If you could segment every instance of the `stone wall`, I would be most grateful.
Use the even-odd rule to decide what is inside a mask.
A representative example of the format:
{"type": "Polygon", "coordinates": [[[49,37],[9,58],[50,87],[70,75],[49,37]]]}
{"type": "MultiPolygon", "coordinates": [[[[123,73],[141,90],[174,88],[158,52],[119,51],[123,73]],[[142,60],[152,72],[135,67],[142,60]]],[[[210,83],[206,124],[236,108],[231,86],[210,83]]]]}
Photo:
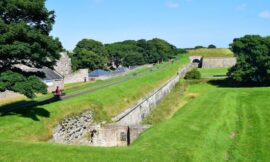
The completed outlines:
{"type": "Polygon", "coordinates": [[[65,84],[72,83],[81,82],[88,81],[89,79],[89,73],[88,69],[82,69],[78,70],[78,71],[64,76],[64,82],[65,84]]]}
{"type": "Polygon", "coordinates": [[[61,55],[61,56],[59,60],[57,61],[55,67],[54,65],[54,70],[56,71],[63,76],[67,75],[72,73],[71,64],[71,58],[66,54],[68,53],[63,52],[59,54],[61,55]]]}
{"type": "Polygon", "coordinates": [[[24,96],[18,93],[14,93],[16,92],[6,90],[5,92],[0,92],[0,99],[2,99],[10,97],[22,97],[24,96]]]}
{"type": "Polygon", "coordinates": [[[226,67],[228,68],[234,66],[236,63],[236,58],[234,57],[214,57],[216,58],[212,57],[214,58],[203,58],[202,61],[202,68],[211,68],[222,67],[226,67]]]}
{"type": "Polygon", "coordinates": [[[132,126],[132,127],[115,124],[106,124],[102,125],[93,123],[93,116],[91,110],[89,110],[77,115],[67,117],[58,124],[54,130],[53,134],[53,138],[50,142],[60,143],[65,144],[77,144],[95,146],[109,147],[122,146],[126,146],[133,142],[145,129],[149,128],[149,126],[132,126]]]}
{"type": "Polygon", "coordinates": [[[184,76],[186,72],[190,70],[191,67],[192,69],[192,64],[189,64],[182,68],[181,69],[178,73],[178,75],[174,77],[165,84],[165,85],[151,93],[144,98],[140,100],[136,104],[120,114],[112,119],[112,121],[121,125],[138,125],[152,110],[171,90],[179,80],[180,78],[184,76]]]}
{"type": "Polygon", "coordinates": [[[179,80],[180,78],[184,76],[186,72],[192,68],[192,63],[180,69],[176,76],[169,80],[163,86],[156,90],[151,93],[142,99],[134,106],[128,109],[111,120],[115,123],[111,124],[97,124],[93,123],[93,116],[92,111],[88,110],[78,115],[68,117],[61,121],[56,127],[54,131],[52,141],[57,143],[70,144],[79,144],[95,146],[111,147],[118,146],[126,146],[133,142],[144,130],[149,128],[149,125],[140,125],[141,122],[148,114],[171,90],[179,80]]]}
{"type": "Polygon", "coordinates": [[[78,115],[71,116],[66,118],[60,122],[54,130],[53,137],[53,141],[57,143],[70,144],[87,144],[91,142],[90,135],[89,137],[88,133],[91,132],[94,128],[91,127],[92,121],[93,123],[92,112],[89,110],[86,111],[78,115]]]}
{"type": "Polygon", "coordinates": [[[198,62],[196,61],[201,61],[202,60],[202,56],[189,56],[190,62],[191,63],[198,62]]]}

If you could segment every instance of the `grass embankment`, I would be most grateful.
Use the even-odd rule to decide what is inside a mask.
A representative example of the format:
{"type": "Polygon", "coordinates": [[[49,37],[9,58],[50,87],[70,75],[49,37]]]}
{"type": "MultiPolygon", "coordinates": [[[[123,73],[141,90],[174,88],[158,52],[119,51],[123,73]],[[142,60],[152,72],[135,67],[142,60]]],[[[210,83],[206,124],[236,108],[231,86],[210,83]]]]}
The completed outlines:
{"type": "MultiPolygon", "coordinates": [[[[210,84],[203,82],[191,83],[188,87],[184,96],[190,96],[191,101],[181,108],[172,118],[160,123],[154,124],[152,128],[144,132],[134,144],[126,148],[101,148],[81,146],[71,146],[43,143],[32,143],[21,141],[11,141],[0,139],[0,161],[100,161],[194,161],[198,162],[221,161],[261,161],[266,162],[270,160],[270,153],[269,149],[270,141],[270,121],[269,117],[270,113],[270,105],[269,98],[270,88],[239,88],[219,87],[225,84],[216,83],[210,84]]],[[[179,96],[175,95],[175,99],[178,100],[179,96]]]]}
{"type": "MultiPolygon", "coordinates": [[[[74,94],[86,91],[100,87],[110,84],[114,82],[119,82],[119,81],[137,77],[133,74],[136,74],[145,75],[147,71],[150,68],[146,67],[142,67],[142,68],[133,71],[125,75],[111,78],[112,79],[103,80],[99,80],[91,82],[83,82],[75,83],[65,84],[65,88],[63,89],[66,94],[67,95],[74,94]]],[[[9,104],[15,103],[21,101],[30,101],[32,100],[27,98],[22,96],[23,97],[10,97],[2,99],[0,99],[0,106],[3,106],[9,104]]],[[[52,97],[53,97],[53,94],[51,93],[47,93],[49,94],[41,95],[43,94],[38,94],[32,101],[38,101],[52,97]]],[[[154,70],[155,70],[155,68],[151,68],[154,70]]]]}
{"type": "Polygon", "coordinates": [[[141,75],[126,82],[103,89],[77,97],[32,108],[27,108],[23,110],[15,111],[7,113],[1,115],[0,120],[0,139],[11,140],[20,140],[33,141],[48,140],[51,136],[52,132],[51,131],[55,124],[64,117],[71,114],[80,112],[86,109],[92,109],[94,112],[94,116],[96,121],[111,120],[109,119],[133,104],[142,97],[164,83],[175,74],[179,68],[188,62],[188,58],[185,56],[181,56],[181,59],[171,63],[166,62],[157,66],[153,69],[143,71],[144,75],[141,75]]]}
{"type": "Polygon", "coordinates": [[[229,49],[225,48],[209,49],[205,48],[200,48],[202,49],[196,49],[190,50],[188,51],[188,55],[192,56],[196,56],[211,57],[232,57],[234,56],[233,52],[229,49]]]}
{"type": "Polygon", "coordinates": [[[159,123],[170,118],[182,107],[190,100],[189,95],[185,95],[188,85],[188,83],[184,80],[180,80],[182,81],[178,82],[171,92],[166,96],[148,116],[144,119],[143,123],[147,124],[151,124],[151,125],[159,123]]]}
{"type": "Polygon", "coordinates": [[[219,77],[226,76],[228,71],[228,68],[199,68],[198,70],[200,71],[201,75],[203,78],[212,77],[219,77]]]}

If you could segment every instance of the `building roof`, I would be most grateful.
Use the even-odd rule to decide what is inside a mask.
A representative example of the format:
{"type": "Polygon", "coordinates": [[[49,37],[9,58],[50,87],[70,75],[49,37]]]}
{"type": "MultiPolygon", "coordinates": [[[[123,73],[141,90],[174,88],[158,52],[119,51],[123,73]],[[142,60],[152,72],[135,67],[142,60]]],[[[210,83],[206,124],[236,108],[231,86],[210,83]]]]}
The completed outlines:
{"type": "Polygon", "coordinates": [[[89,73],[89,76],[91,77],[95,77],[107,75],[111,74],[107,71],[101,69],[97,69],[89,73]]]}
{"type": "Polygon", "coordinates": [[[45,74],[45,78],[41,78],[44,80],[62,80],[63,78],[61,75],[51,69],[47,68],[42,68],[41,71],[45,74]]]}
{"type": "Polygon", "coordinates": [[[29,69],[26,71],[32,72],[36,72],[43,73],[43,76],[39,78],[41,78],[43,80],[62,80],[63,78],[61,75],[49,68],[45,67],[41,69],[29,69]]]}

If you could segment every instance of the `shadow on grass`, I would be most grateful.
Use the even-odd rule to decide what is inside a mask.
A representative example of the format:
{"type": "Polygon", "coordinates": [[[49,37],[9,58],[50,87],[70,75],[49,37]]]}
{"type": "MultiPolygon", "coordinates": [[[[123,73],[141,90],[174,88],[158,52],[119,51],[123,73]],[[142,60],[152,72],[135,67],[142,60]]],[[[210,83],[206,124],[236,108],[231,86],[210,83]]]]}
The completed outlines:
{"type": "Polygon", "coordinates": [[[264,87],[268,87],[270,86],[269,82],[268,84],[266,83],[262,84],[261,82],[261,84],[255,83],[238,83],[234,82],[229,79],[214,79],[216,80],[211,80],[207,81],[207,83],[218,87],[225,88],[247,88],[264,87]]]}
{"type": "Polygon", "coordinates": [[[17,115],[19,115],[23,117],[30,118],[35,121],[39,121],[38,115],[39,116],[48,118],[49,116],[50,118],[50,112],[43,108],[37,107],[40,106],[54,102],[59,101],[59,99],[54,97],[41,101],[33,101],[35,100],[29,101],[21,101],[6,105],[0,107],[0,116],[17,115]]]}

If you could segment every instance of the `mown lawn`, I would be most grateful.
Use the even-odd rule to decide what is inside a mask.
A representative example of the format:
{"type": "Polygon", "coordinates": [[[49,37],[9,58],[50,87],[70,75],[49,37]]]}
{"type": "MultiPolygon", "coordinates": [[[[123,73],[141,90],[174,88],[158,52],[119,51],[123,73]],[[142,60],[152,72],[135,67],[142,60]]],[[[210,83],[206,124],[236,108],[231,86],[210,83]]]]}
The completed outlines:
{"type": "MultiPolygon", "coordinates": [[[[204,81],[189,84],[184,97],[189,98],[189,102],[184,106],[170,119],[165,119],[160,122],[156,122],[153,127],[143,133],[137,141],[129,147],[125,148],[105,148],[81,146],[72,146],[66,145],[50,144],[43,142],[32,142],[0,139],[0,161],[156,161],[194,161],[198,162],[241,161],[246,162],[257,161],[261,161],[265,162],[270,161],[270,152],[269,148],[270,142],[270,107],[269,98],[270,88],[241,88],[219,87],[225,84],[217,84],[220,82],[215,82],[215,86],[204,81]]],[[[19,132],[22,130],[18,129],[13,131],[19,132]]],[[[176,97],[177,101],[182,99],[176,97]]],[[[176,87],[181,88],[181,86],[176,87]]]]}
{"type": "Polygon", "coordinates": [[[223,77],[227,75],[228,69],[229,68],[199,68],[198,70],[200,71],[201,75],[203,78],[208,77],[223,77]]]}
{"type": "Polygon", "coordinates": [[[188,51],[188,55],[192,56],[196,56],[211,57],[233,57],[233,52],[229,49],[225,48],[221,48],[213,49],[201,48],[203,49],[196,49],[190,50],[188,51]]]}

